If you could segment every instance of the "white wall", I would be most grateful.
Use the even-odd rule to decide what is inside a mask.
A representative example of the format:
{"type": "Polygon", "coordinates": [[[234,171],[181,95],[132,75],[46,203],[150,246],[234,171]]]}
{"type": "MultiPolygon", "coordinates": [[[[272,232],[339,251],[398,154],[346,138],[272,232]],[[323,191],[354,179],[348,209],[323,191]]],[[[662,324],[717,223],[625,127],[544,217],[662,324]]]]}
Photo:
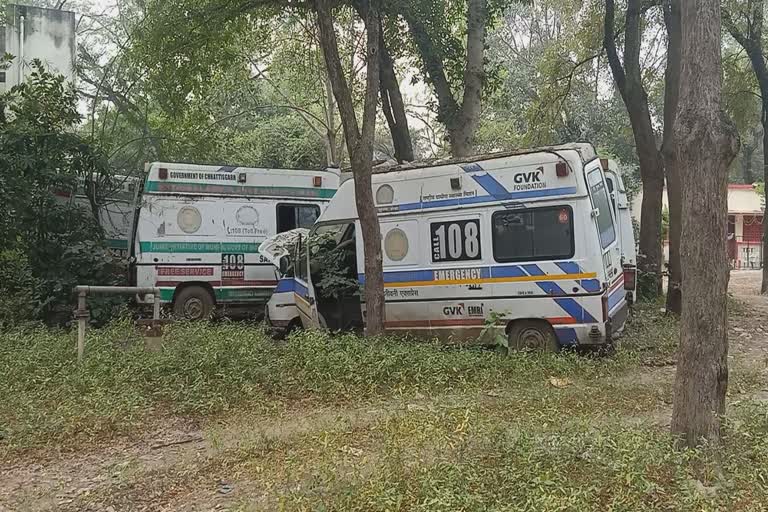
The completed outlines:
{"type": "MultiPolygon", "coordinates": [[[[762,214],[764,208],[760,196],[753,188],[742,185],[737,185],[731,184],[728,190],[728,213],[758,214],[762,214]]],[[[633,199],[631,206],[632,215],[639,224],[642,199],[642,190],[633,199]]],[[[666,188],[663,193],[663,207],[668,208],[668,201],[666,188]]]]}
{"type": "Polygon", "coordinates": [[[33,59],[39,59],[51,70],[63,75],[73,82],[75,75],[75,16],[74,12],[9,4],[6,9],[6,23],[4,39],[0,46],[0,51],[8,52],[15,57],[11,67],[5,72],[5,83],[0,83],[0,90],[12,87],[22,82],[31,71],[30,64],[33,59]]]}

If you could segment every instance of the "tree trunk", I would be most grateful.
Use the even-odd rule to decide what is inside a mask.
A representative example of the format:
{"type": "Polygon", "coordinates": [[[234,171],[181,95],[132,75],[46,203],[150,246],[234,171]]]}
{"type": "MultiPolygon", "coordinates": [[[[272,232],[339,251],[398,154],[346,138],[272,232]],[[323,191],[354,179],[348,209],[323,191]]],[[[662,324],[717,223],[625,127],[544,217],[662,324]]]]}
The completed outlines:
{"type": "MultiPolygon", "coordinates": [[[[742,171],[742,178],[745,184],[753,184],[755,179],[752,160],[759,144],[758,137],[758,129],[756,128],[751,131],[749,139],[746,141],[742,140],[742,159],[741,163],[742,171]]],[[[762,135],[759,140],[763,140],[762,135]]]]}
{"type": "MultiPolygon", "coordinates": [[[[763,219],[763,234],[761,259],[762,265],[762,271],[761,294],[768,294],[768,265],[765,260],[768,253],[768,221],[764,214],[763,219]]],[[[764,99],[763,104],[762,122],[763,124],[763,167],[764,183],[768,184],[768,99],[764,99]]]]}
{"type": "MultiPolygon", "coordinates": [[[[768,126],[768,67],[765,60],[762,37],[762,30],[764,19],[764,0],[755,0],[747,4],[748,12],[741,14],[747,19],[746,32],[742,32],[728,12],[724,13],[725,25],[731,35],[744,49],[750,59],[751,65],[761,91],[762,111],[761,119],[763,130],[763,155],[764,179],[768,177],[768,155],[766,151],[768,147],[768,135],[765,130],[768,126]]],[[[761,293],[765,295],[768,291],[768,269],[763,261],[761,293]]],[[[768,226],[764,220],[762,251],[763,260],[767,254],[768,244],[768,226]]]]}
{"type": "Polygon", "coordinates": [[[665,73],[664,122],[664,132],[662,148],[662,154],[667,181],[667,193],[669,205],[669,259],[668,284],[666,302],[666,311],[681,315],[682,301],[680,249],[682,224],[682,186],[675,159],[674,136],[674,127],[679,94],[681,36],[679,0],[665,0],[663,7],[665,23],[668,35],[667,63],[665,73]]]}
{"type": "MultiPolygon", "coordinates": [[[[379,17],[379,22],[380,87],[380,93],[383,112],[389,128],[395,154],[395,158],[398,162],[413,161],[414,157],[413,149],[405,107],[400,88],[394,68],[394,63],[386,44],[381,17],[379,17]]],[[[363,0],[354,1],[354,7],[360,17],[366,22],[368,18],[368,2],[363,0]]]]}
{"type": "Polygon", "coordinates": [[[405,9],[401,14],[405,19],[425,69],[428,81],[433,86],[438,102],[438,113],[437,120],[444,125],[451,145],[451,154],[456,157],[472,155],[474,135],[480,120],[482,92],[485,80],[484,55],[486,32],[486,25],[488,21],[488,0],[469,0],[467,11],[467,42],[463,94],[461,105],[456,101],[448,81],[443,60],[444,51],[436,48],[428,30],[424,17],[405,9]]]}
{"type": "Polygon", "coordinates": [[[475,129],[463,123],[461,117],[458,117],[446,125],[446,129],[450,143],[450,152],[453,157],[463,157],[471,155],[473,151],[473,146],[472,141],[475,129]]]}
{"type": "Polygon", "coordinates": [[[624,65],[620,60],[616,46],[615,35],[615,7],[614,0],[606,0],[603,43],[616,85],[621,95],[629,116],[639,160],[643,194],[641,211],[638,267],[642,284],[641,293],[647,296],[659,296],[662,291],[662,258],[661,241],[662,201],[664,182],[664,174],[662,158],[656,145],[655,136],[650,117],[647,94],[643,87],[639,60],[642,38],[642,8],[640,0],[628,0],[625,36],[624,65]]]}
{"type": "Polygon", "coordinates": [[[332,10],[333,0],[315,0],[320,40],[332,88],[340,113],[355,183],[356,205],[363,239],[365,283],[364,292],[366,307],[366,332],[369,336],[383,333],[385,314],[383,272],[380,228],[371,185],[372,179],[372,164],[377,102],[379,87],[379,10],[375,0],[366,5],[367,48],[366,65],[366,89],[364,102],[362,131],[359,127],[353,99],[343,71],[334,28],[332,10]]]}
{"type": "Polygon", "coordinates": [[[639,160],[643,194],[641,208],[638,263],[638,268],[643,280],[647,285],[643,290],[644,295],[653,297],[661,295],[662,289],[663,254],[661,245],[662,231],[662,216],[664,181],[664,173],[662,160],[656,147],[651,126],[644,129],[635,129],[635,139],[639,160]]]}
{"type": "Polygon", "coordinates": [[[326,118],[325,122],[326,128],[326,132],[324,140],[326,152],[326,162],[328,166],[337,166],[341,163],[338,154],[336,124],[336,105],[330,80],[327,76],[325,82],[325,89],[326,101],[325,110],[326,118]]]}
{"type": "Polygon", "coordinates": [[[703,439],[716,443],[720,441],[721,418],[725,411],[725,398],[728,378],[727,301],[728,272],[726,242],[727,232],[727,193],[728,167],[738,151],[737,131],[721,108],[721,16],[719,0],[682,0],[682,59],[679,102],[675,130],[677,161],[683,186],[683,217],[681,251],[683,263],[682,273],[684,289],[680,341],[671,427],[685,445],[695,446],[703,439]]]}
{"type": "Polygon", "coordinates": [[[380,26],[380,72],[380,89],[383,111],[388,124],[395,152],[395,158],[398,162],[413,161],[414,155],[405,106],[394,69],[394,64],[390,54],[385,44],[382,27],[380,26]]]}
{"type": "Polygon", "coordinates": [[[486,26],[488,19],[488,0],[469,0],[467,11],[467,40],[466,59],[464,75],[464,88],[461,108],[458,116],[455,117],[449,128],[452,156],[461,157],[471,155],[473,151],[474,136],[480,120],[482,91],[485,78],[485,68],[484,57],[486,33],[486,26]]]}

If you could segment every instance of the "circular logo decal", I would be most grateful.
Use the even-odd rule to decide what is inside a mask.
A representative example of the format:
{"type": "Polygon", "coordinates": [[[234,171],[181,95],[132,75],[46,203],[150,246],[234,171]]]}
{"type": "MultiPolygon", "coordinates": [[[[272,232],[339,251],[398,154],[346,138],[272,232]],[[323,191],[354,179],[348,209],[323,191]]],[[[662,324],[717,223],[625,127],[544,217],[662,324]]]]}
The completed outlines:
{"type": "Polygon", "coordinates": [[[394,228],[387,233],[384,244],[387,257],[392,261],[400,261],[404,259],[408,252],[409,246],[407,236],[404,231],[398,228],[394,228]]]}
{"type": "Polygon", "coordinates": [[[181,230],[188,234],[196,233],[200,229],[202,222],[201,213],[194,207],[190,206],[181,207],[177,217],[177,222],[181,230]]]}
{"type": "Polygon", "coordinates": [[[236,215],[236,219],[239,224],[244,225],[255,225],[259,223],[259,213],[254,207],[250,206],[242,206],[237,210],[236,215]]]}
{"type": "Polygon", "coordinates": [[[390,185],[386,184],[379,187],[376,193],[376,202],[379,204],[392,204],[394,197],[394,190],[390,185]]]}
{"type": "Polygon", "coordinates": [[[563,224],[567,224],[569,221],[569,215],[567,210],[565,209],[561,209],[558,216],[559,223],[563,224]]]}

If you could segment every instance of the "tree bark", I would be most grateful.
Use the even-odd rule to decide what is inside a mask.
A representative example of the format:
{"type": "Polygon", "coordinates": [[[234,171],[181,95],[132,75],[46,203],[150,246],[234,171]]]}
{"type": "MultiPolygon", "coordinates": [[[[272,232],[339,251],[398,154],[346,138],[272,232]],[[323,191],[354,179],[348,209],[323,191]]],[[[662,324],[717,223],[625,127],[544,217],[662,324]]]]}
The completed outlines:
{"type": "Polygon", "coordinates": [[[674,136],[674,127],[679,95],[681,36],[679,0],[664,0],[663,8],[668,37],[667,63],[665,72],[664,111],[664,130],[662,148],[662,153],[667,181],[667,193],[669,205],[669,257],[668,284],[666,302],[666,310],[677,315],[681,315],[682,301],[680,248],[682,223],[682,186],[675,159],[674,136]]]}
{"type": "Polygon", "coordinates": [[[488,0],[469,0],[467,11],[467,40],[466,59],[464,75],[464,88],[461,107],[459,115],[455,117],[455,122],[450,128],[451,154],[456,157],[461,157],[471,155],[473,151],[473,141],[475,132],[479,124],[480,118],[482,91],[485,79],[484,64],[484,56],[486,32],[486,26],[488,19],[488,0]]]}
{"type": "Polygon", "coordinates": [[[624,63],[619,58],[615,40],[615,9],[614,0],[606,0],[606,13],[604,23],[604,38],[603,43],[615,82],[629,115],[639,161],[643,195],[641,210],[638,267],[643,282],[650,281],[651,285],[641,291],[646,295],[657,296],[662,292],[661,274],[662,270],[661,229],[664,180],[663,162],[656,143],[648,105],[648,96],[643,87],[639,60],[642,37],[641,19],[642,15],[641,0],[629,0],[628,4],[625,36],[624,63]]]}
{"type": "MultiPolygon", "coordinates": [[[[768,294],[768,264],[766,261],[766,255],[768,255],[768,221],[765,216],[764,211],[763,222],[762,259],[762,270],[761,293],[763,295],[768,294]]],[[[768,184],[768,106],[765,99],[763,105],[762,119],[763,125],[763,141],[764,183],[768,184]]]]}
{"type": "Polygon", "coordinates": [[[366,309],[366,334],[379,335],[384,329],[385,313],[383,271],[380,228],[372,188],[372,165],[377,103],[379,88],[379,48],[380,32],[378,1],[366,2],[367,51],[366,66],[366,88],[361,131],[356,115],[352,96],[343,72],[333,22],[333,0],[315,0],[320,40],[334,96],[338,105],[352,168],[356,197],[356,204],[363,240],[365,281],[364,294],[366,309]]]}
{"type": "MultiPolygon", "coordinates": [[[[379,54],[380,58],[379,69],[379,82],[382,110],[386,119],[392,140],[395,154],[395,158],[398,162],[413,161],[414,157],[413,149],[405,107],[400,88],[394,68],[394,62],[386,44],[381,16],[380,15],[378,20],[379,40],[379,54]]],[[[353,4],[359,16],[366,22],[368,18],[368,1],[357,0],[353,4]]]]}
{"type": "Polygon", "coordinates": [[[340,162],[337,145],[336,116],[336,104],[330,79],[326,76],[324,81],[325,85],[325,123],[326,133],[324,139],[324,143],[326,151],[326,162],[328,166],[338,166],[340,162]]]}
{"type": "Polygon", "coordinates": [[[467,11],[467,42],[462,101],[461,105],[456,101],[445,71],[445,65],[442,59],[444,53],[435,46],[422,16],[406,9],[402,14],[406,21],[425,69],[429,83],[433,86],[438,100],[438,121],[445,126],[453,157],[460,157],[472,154],[474,135],[480,120],[482,92],[485,79],[484,62],[484,53],[487,23],[489,18],[488,0],[469,0],[467,11]]]}
{"type": "Polygon", "coordinates": [[[741,163],[742,171],[742,178],[745,184],[754,184],[755,178],[752,160],[757,149],[763,139],[762,122],[759,126],[755,126],[750,132],[749,137],[746,141],[742,138],[742,159],[741,163]]]}
{"type": "Polygon", "coordinates": [[[720,441],[721,418],[725,411],[725,399],[728,379],[727,300],[728,273],[726,242],[727,230],[727,193],[728,167],[738,151],[738,138],[735,128],[721,108],[721,13],[719,0],[682,0],[682,39],[680,92],[675,131],[676,159],[683,184],[683,218],[681,251],[683,263],[682,275],[684,288],[680,341],[671,428],[684,445],[695,446],[705,439],[715,444],[720,441]]]}
{"type": "Polygon", "coordinates": [[[382,27],[379,25],[380,37],[379,43],[380,47],[380,91],[383,111],[389,127],[395,153],[395,158],[398,162],[413,161],[414,155],[405,106],[394,69],[394,63],[384,40],[382,27]]]}

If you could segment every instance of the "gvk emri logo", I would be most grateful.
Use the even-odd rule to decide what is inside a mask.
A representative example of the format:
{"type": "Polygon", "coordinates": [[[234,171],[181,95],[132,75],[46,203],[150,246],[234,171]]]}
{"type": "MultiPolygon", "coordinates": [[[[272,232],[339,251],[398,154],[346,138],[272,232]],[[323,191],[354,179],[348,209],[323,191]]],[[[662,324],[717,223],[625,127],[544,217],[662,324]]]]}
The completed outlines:
{"type": "Polygon", "coordinates": [[[543,180],[544,168],[539,166],[536,170],[521,172],[514,175],[513,180],[515,184],[512,190],[520,191],[545,188],[547,183],[543,180]]]}
{"type": "Polygon", "coordinates": [[[446,316],[462,316],[466,314],[471,317],[480,317],[484,316],[484,304],[465,306],[464,302],[450,306],[445,306],[442,313],[446,316]]]}

